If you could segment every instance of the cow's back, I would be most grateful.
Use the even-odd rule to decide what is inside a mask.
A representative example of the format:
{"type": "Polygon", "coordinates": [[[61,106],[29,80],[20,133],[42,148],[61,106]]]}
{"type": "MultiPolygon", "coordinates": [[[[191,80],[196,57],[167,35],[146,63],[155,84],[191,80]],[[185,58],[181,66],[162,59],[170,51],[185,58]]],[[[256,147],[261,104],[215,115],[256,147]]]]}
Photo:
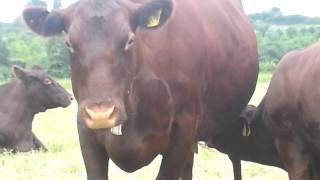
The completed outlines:
{"type": "Polygon", "coordinates": [[[279,125],[279,128],[295,129],[296,132],[306,140],[320,148],[320,144],[316,139],[320,138],[317,128],[320,124],[319,118],[320,114],[318,107],[320,103],[320,88],[318,85],[320,78],[320,44],[318,43],[304,50],[291,52],[284,57],[276,70],[270,84],[266,97],[266,108],[268,115],[274,123],[278,121],[279,125]]]}

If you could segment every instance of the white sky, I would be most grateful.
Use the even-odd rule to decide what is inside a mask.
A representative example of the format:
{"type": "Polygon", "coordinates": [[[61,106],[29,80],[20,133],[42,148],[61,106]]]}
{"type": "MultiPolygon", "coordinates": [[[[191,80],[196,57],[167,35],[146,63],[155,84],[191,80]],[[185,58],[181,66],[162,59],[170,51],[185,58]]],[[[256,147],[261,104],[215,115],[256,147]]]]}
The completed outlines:
{"type": "MultiPolygon", "coordinates": [[[[292,14],[302,14],[308,16],[315,16],[320,17],[320,0],[242,0],[243,5],[246,13],[252,13],[265,11],[269,10],[273,7],[279,7],[283,13],[287,15],[292,14]]],[[[5,22],[10,22],[14,19],[20,15],[27,1],[28,0],[1,0],[0,5],[0,21],[5,22]]],[[[76,0],[62,0],[63,6],[66,6],[75,1],[76,0]]],[[[52,7],[52,0],[47,0],[50,7],[52,7]]]]}

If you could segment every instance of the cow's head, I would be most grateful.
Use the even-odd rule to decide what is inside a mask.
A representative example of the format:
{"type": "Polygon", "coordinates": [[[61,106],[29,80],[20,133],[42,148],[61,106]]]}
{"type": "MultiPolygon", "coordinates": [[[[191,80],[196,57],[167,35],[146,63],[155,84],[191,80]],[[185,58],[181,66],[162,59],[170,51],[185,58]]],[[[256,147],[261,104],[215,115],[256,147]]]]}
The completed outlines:
{"type": "Polygon", "coordinates": [[[242,122],[243,126],[242,135],[245,136],[250,136],[251,132],[251,125],[252,123],[255,119],[255,114],[257,110],[257,107],[253,105],[247,105],[247,107],[243,110],[238,119],[239,120],[242,122]]]}
{"type": "Polygon", "coordinates": [[[44,36],[49,36],[61,34],[65,34],[66,40],[66,46],[69,48],[70,54],[71,75],[74,94],[79,104],[79,114],[89,127],[94,129],[103,128],[112,128],[124,122],[127,118],[126,101],[132,81],[139,71],[141,63],[137,57],[139,40],[135,36],[137,29],[144,29],[144,30],[160,28],[169,18],[171,14],[173,3],[169,0],[152,0],[142,4],[135,3],[127,0],[80,0],[66,9],[50,12],[45,9],[31,7],[24,10],[23,15],[26,24],[35,32],[44,36]]]}
{"type": "Polygon", "coordinates": [[[72,97],[69,93],[54,80],[39,66],[34,66],[31,70],[27,70],[22,68],[18,66],[14,66],[13,69],[16,76],[23,84],[25,88],[25,92],[27,97],[29,98],[35,112],[39,112],[44,111],[47,109],[59,107],[66,107],[71,104],[72,97]]]}

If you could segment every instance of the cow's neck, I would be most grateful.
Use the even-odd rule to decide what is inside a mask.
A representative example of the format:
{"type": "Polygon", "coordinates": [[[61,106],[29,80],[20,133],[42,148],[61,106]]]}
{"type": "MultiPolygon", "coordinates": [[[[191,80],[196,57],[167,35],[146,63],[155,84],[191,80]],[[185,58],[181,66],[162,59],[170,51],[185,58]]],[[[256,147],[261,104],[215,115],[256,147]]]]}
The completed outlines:
{"type": "Polygon", "coordinates": [[[35,97],[32,97],[28,96],[26,87],[22,82],[18,81],[13,81],[2,87],[4,91],[4,95],[2,92],[1,94],[3,102],[0,106],[0,109],[6,113],[9,113],[11,114],[16,118],[14,119],[26,121],[27,120],[32,121],[35,114],[39,112],[36,108],[37,105],[34,102],[35,97]]]}

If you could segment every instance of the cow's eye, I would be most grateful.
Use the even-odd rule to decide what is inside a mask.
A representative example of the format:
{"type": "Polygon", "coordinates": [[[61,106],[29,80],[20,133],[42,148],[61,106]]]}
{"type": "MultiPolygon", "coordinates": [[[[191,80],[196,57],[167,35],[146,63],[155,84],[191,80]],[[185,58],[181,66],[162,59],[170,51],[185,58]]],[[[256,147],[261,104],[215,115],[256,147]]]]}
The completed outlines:
{"type": "Polygon", "coordinates": [[[53,81],[48,78],[46,78],[43,83],[46,85],[50,85],[53,84],[53,81]]]}
{"type": "Polygon", "coordinates": [[[128,38],[128,39],[125,45],[124,50],[126,51],[130,49],[130,48],[134,43],[135,34],[131,32],[130,31],[128,38]]]}

